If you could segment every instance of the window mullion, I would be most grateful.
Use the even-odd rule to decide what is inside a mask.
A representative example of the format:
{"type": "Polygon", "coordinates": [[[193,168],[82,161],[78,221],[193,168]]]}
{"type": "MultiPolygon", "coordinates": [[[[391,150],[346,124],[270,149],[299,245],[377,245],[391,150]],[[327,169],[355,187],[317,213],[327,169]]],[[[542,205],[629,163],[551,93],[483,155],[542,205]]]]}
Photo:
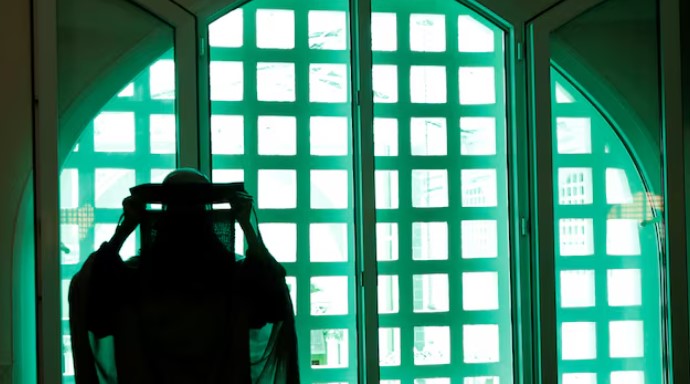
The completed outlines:
{"type": "Polygon", "coordinates": [[[379,383],[378,323],[376,237],[376,220],[374,174],[373,100],[372,77],[371,16],[371,0],[353,0],[350,2],[351,28],[353,116],[353,161],[355,224],[355,236],[356,256],[355,261],[358,340],[358,382],[379,383]]]}

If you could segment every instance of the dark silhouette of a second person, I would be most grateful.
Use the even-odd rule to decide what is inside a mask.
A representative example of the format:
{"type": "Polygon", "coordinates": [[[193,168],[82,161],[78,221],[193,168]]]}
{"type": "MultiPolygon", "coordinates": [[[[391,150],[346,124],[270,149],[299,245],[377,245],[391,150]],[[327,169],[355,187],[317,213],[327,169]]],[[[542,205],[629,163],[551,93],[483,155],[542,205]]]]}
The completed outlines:
{"type": "MultiPolygon", "coordinates": [[[[122,245],[146,217],[145,204],[132,195],[123,201],[123,217],[112,238],[91,255],[72,282],[70,289],[70,322],[77,384],[106,383],[133,384],[190,384],[252,383],[265,384],[298,383],[297,350],[292,305],[285,281],[285,270],[269,253],[250,221],[254,200],[245,192],[238,192],[229,200],[247,241],[246,258],[238,260],[216,235],[208,204],[185,203],[183,198],[165,206],[153,229],[153,240],[142,246],[139,256],[123,261],[119,254],[122,245]]],[[[196,170],[180,169],[167,176],[162,185],[209,184],[208,178],[196,170]]]]}

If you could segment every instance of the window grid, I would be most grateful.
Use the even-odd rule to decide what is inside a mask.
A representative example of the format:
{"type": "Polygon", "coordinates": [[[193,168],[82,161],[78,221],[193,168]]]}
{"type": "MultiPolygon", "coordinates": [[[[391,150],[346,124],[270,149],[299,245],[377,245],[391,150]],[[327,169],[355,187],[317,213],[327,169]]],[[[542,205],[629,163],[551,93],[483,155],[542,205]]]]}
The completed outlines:
{"type": "MultiPolygon", "coordinates": [[[[441,382],[512,383],[512,358],[509,262],[507,167],[505,113],[503,32],[457,2],[380,1],[373,2],[375,129],[376,150],[379,275],[395,276],[392,286],[379,284],[380,329],[393,329],[400,333],[397,352],[390,350],[381,338],[381,382],[403,384],[441,382]],[[461,77],[461,68],[478,67],[492,68],[494,100],[467,100],[461,77]],[[459,52],[459,21],[468,17],[490,33],[493,47],[485,52],[459,52]],[[472,308],[470,301],[475,297],[463,283],[463,278],[474,277],[475,272],[493,272],[499,278],[488,284],[496,293],[496,306],[492,308],[472,308]],[[423,98],[416,93],[414,66],[433,66],[445,69],[444,96],[423,98]],[[434,35],[422,48],[410,23],[422,22],[421,28],[441,21],[445,48],[434,45],[440,36],[434,35]],[[448,352],[434,363],[424,359],[424,352],[414,352],[428,341],[438,345],[449,338],[448,352]],[[391,23],[395,17],[396,40],[385,47],[377,33],[376,20],[387,19],[391,23]],[[485,136],[476,135],[470,120],[462,124],[467,130],[461,139],[461,118],[489,118],[492,134],[485,136]],[[472,338],[486,329],[491,334],[498,328],[495,341],[497,351],[483,348],[494,341],[472,338]],[[441,299],[435,310],[422,310],[433,297],[443,296],[445,289],[449,302],[445,308],[441,299]],[[466,171],[494,171],[495,186],[482,181],[478,176],[466,171]],[[437,226],[426,232],[414,229],[419,223],[440,224],[448,231],[444,239],[437,226]],[[420,137],[416,120],[420,118],[429,120],[427,132],[420,137]],[[388,233],[385,240],[380,234],[391,224],[397,228],[397,235],[388,233]],[[399,363],[391,364],[386,353],[400,354],[399,363]],[[486,220],[493,224],[493,238],[485,233],[492,228],[479,224],[486,220]],[[384,71],[397,68],[397,78],[389,79],[384,71]],[[433,282],[436,275],[446,277],[447,285],[433,282]],[[478,240],[478,245],[461,244],[465,238],[478,240]],[[430,259],[415,257],[415,253],[425,253],[433,255],[430,259]],[[424,288],[434,287],[438,292],[424,294],[424,288]],[[490,148],[472,147],[473,140],[490,148]],[[475,175],[476,184],[462,183],[475,175]],[[397,299],[391,312],[389,306],[380,306],[397,299]],[[391,121],[397,121],[397,131],[391,128],[391,121]],[[479,251],[482,256],[474,258],[472,250],[479,251]],[[436,144],[420,145],[422,139],[436,144]],[[384,257],[398,252],[395,258],[384,257]],[[489,328],[471,328],[478,325],[489,328]]],[[[383,31],[390,31],[393,24],[387,24],[383,31]]]]}
{"type": "Polygon", "coordinates": [[[612,127],[595,108],[561,73],[554,69],[552,75],[554,130],[554,156],[555,234],[556,252],[557,315],[559,338],[559,368],[562,384],[588,384],[592,383],[637,384],[657,382],[662,376],[659,270],[659,254],[657,229],[651,218],[659,214],[659,200],[648,192],[628,151],[612,127]],[[568,176],[559,178],[565,170],[568,176]]]}
{"type": "Polygon", "coordinates": [[[212,151],[214,181],[244,180],[248,192],[256,192],[261,229],[267,225],[290,224],[296,228],[293,235],[266,236],[265,241],[274,254],[287,242],[295,244],[295,255],[282,262],[288,273],[296,299],[296,320],[299,343],[299,361],[303,382],[357,382],[357,339],[354,296],[354,280],[352,186],[350,72],[348,1],[256,0],[221,18],[210,26],[212,139],[217,146],[223,129],[212,120],[220,116],[242,116],[243,143],[233,151],[212,151]],[[242,77],[235,80],[236,94],[222,99],[214,96],[214,90],[226,86],[212,67],[222,61],[241,63],[243,70],[242,77]],[[275,63],[287,63],[294,67],[294,83],[265,85],[268,79],[266,70],[276,67],[275,63]],[[291,118],[290,128],[279,140],[275,139],[287,125],[261,125],[266,116],[291,118]],[[232,19],[242,21],[242,30],[223,32],[222,25],[232,19]],[[243,35],[225,46],[213,45],[214,36],[237,36],[243,35]],[[282,10],[270,24],[264,18],[272,10],[282,10]],[[290,172],[289,180],[281,180],[276,170],[290,172]],[[320,18],[330,14],[332,23],[324,26],[320,18]],[[266,62],[263,72],[256,67],[266,62]],[[321,226],[335,224],[339,227],[321,226]]]}
{"type": "MultiPolygon", "coordinates": [[[[61,235],[61,270],[63,305],[62,327],[64,356],[63,383],[68,384],[74,383],[67,301],[69,282],[92,252],[100,246],[100,242],[109,240],[122,213],[121,201],[130,194],[128,188],[138,184],[152,182],[152,173],[156,170],[172,170],[176,163],[174,140],[175,130],[171,141],[168,136],[163,143],[168,153],[151,153],[152,133],[151,117],[161,115],[175,117],[174,78],[170,72],[159,66],[173,66],[173,52],[169,50],[106,104],[93,121],[89,123],[64,163],[60,183],[61,205],[60,213],[61,235]],[[113,129],[110,136],[104,131],[96,132],[98,119],[110,113],[128,113],[134,115],[130,132],[126,132],[123,126],[111,122],[103,124],[104,130],[113,129]],[[124,170],[133,174],[134,178],[118,181],[115,174],[100,181],[96,173],[113,169],[124,170]],[[122,148],[113,147],[113,142],[124,138],[125,144],[122,148]],[[102,199],[97,196],[97,190],[101,191],[102,199]],[[102,225],[103,233],[96,233],[102,225]]],[[[125,244],[122,251],[122,257],[132,257],[139,247],[138,230],[125,244]]]]}

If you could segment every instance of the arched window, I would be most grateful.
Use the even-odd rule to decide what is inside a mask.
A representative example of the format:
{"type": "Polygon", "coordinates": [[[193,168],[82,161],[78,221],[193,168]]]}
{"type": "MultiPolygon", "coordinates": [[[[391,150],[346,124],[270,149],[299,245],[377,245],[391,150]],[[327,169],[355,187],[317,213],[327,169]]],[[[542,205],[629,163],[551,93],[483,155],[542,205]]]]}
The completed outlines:
{"type": "MultiPolygon", "coordinates": [[[[374,0],[372,19],[376,227],[378,272],[379,362],[382,384],[503,384],[513,382],[515,319],[511,293],[516,290],[511,251],[511,186],[528,182],[510,174],[505,32],[486,18],[456,1],[374,0]]],[[[352,117],[350,13],[348,0],[254,0],[209,24],[210,137],[212,177],[215,182],[245,181],[247,189],[257,195],[261,232],[271,252],[284,266],[295,307],[302,379],[305,383],[356,383],[359,364],[357,347],[363,336],[358,334],[355,287],[355,215],[353,179],[362,170],[355,168],[353,132],[359,128],[352,117]]],[[[605,117],[571,78],[554,68],[552,73],[557,312],[561,384],[643,384],[645,372],[661,371],[661,338],[657,214],[662,208],[651,194],[614,121],[605,117]]],[[[64,383],[73,383],[67,299],[69,281],[91,252],[111,236],[121,213],[121,202],[133,185],[160,181],[177,163],[174,59],[170,50],[119,91],[90,122],[62,166],[60,182],[60,227],[63,301],[64,383]]],[[[138,252],[138,236],[132,236],[121,252],[126,258],[138,252]]]]}
{"type": "Polygon", "coordinates": [[[556,261],[557,315],[559,342],[559,368],[563,384],[592,384],[600,382],[615,384],[641,384],[662,373],[659,261],[660,243],[658,219],[663,208],[662,199],[649,190],[640,168],[624,143],[621,128],[606,118],[563,72],[552,68],[553,144],[556,261]]]}

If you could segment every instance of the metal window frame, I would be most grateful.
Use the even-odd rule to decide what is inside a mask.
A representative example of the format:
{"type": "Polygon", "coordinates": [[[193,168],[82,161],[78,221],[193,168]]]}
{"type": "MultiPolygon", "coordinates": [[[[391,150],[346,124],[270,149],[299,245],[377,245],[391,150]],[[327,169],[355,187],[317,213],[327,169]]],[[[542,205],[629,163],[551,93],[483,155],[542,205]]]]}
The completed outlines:
{"type": "MultiPolygon", "coordinates": [[[[664,308],[667,363],[667,383],[684,383],[690,381],[687,363],[690,353],[687,343],[688,335],[688,274],[685,212],[684,145],[682,92],[679,80],[681,75],[680,52],[680,8],[678,0],[658,0],[660,15],[660,44],[663,133],[662,151],[664,162],[664,176],[666,211],[665,226],[673,231],[667,231],[666,245],[667,257],[662,277],[665,281],[669,300],[664,308]]],[[[532,164],[534,195],[533,213],[535,218],[532,228],[537,231],[541,222],[549,229],[554,218],[553,197],[552,155],[550,146],[536,146],[537,142],[551,143],[551,92],[549,35],[556,29],[605,0],[569,0],[560,3],[528,23],[530,72],[531,132],[533,136],[531,160],[532,164]]],[[[537,382],[545,384],[559,382],[555,294],[554,233],[542,230],[536,237],[533,260],[541,267],[536,272],[536,292],[539,301],[535,314],[539,328],[535,333],[537,382]]]]}
{"type": "MultiPolygon", "coordinates": [[[[57,47],[57,0],[34,1],[33,10],[34,48],[34,184],[36,264],[38,382],[42,384],[62,383],[62,346],[60,270],[59,253],[59,173],[60,169],[58,100],[57,47]]],[[[196,42],[194,38],[195,20],[193,16],[174,4],[163,0],[130,0],[133,4],[148,11],[170,25],[175,31],[176,82],[178,126],[178,135],[186,143],[178,147],[178,165],[198,167],[198,130],[196,96],[196,42]]]]}

